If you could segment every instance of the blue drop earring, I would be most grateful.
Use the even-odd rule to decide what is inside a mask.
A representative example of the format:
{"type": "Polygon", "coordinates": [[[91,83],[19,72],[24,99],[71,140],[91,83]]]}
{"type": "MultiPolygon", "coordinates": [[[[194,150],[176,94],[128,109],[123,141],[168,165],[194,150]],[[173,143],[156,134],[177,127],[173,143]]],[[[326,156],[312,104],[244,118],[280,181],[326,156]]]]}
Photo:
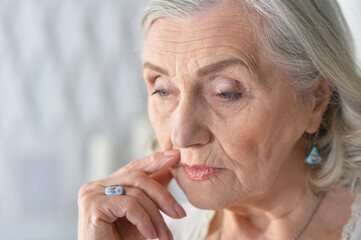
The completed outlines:
{"type": "Polygon", "coordinates": [[[317,144],[316,141],[318,140],[315,140],[313,144],[312,150],[311,151],[307,158],[305,160],[308,164],[312,165],[316,165],[322,162],[323,159],[322,158],[317,148],[317,144]]]}

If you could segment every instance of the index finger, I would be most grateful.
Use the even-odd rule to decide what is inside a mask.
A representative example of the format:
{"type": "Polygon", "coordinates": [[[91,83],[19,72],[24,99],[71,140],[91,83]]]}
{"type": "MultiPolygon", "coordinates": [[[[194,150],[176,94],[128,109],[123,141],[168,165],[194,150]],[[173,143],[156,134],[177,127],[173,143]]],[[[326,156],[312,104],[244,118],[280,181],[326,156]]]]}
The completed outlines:
{"type": "Polygon", "coordinates": [[[112,176],[116,176],[122,174],[131,172],[136,171],[142,171],[148,174],[153,174],[160,171],[167,169],[172,166],[178,162],[180,158],[180,154],[178,150],[170,150],[168,151],[162,152],[158,152],[146,157],[132,162],[128,164],[114,173],[113,172],[112,176]]]}

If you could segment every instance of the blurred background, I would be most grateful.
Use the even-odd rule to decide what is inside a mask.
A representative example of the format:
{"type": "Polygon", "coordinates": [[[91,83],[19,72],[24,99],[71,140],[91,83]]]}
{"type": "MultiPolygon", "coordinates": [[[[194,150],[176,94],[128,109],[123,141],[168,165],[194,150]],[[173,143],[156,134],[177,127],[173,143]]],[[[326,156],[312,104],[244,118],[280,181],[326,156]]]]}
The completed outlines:
{"type": "MultiPolygon", "coordinates": [[[[147,154],[153,134],[148,121],[146,109],[146,89],[141,74],[140,45],[139,38],[141,14],[147,0],[0,0],[0,239],[9,240],[58,240],[76,239],[77,223],[77,193],[80,186],[85,182],[102,178],[129,162],[147,154]]],[[[354,33],[357,45],[361,46],[361,0],[339,0],[354,33]]],[[[183,199],[178,190],[173,190],[178,197],[183,199]]],[[[358,57],[361,50],[358,46],[358,57]]]]}

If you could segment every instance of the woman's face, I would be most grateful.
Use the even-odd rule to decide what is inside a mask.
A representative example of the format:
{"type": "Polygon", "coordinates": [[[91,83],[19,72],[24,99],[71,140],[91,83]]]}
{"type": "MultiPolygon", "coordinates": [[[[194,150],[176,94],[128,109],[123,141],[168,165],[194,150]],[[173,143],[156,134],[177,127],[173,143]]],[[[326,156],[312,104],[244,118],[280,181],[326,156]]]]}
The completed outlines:
{"type": "Polygon", "coordinates": [[[174,167],[170,170],[190,201],[199,208],[218,209],[244,203],[250,200],[261,199],[269,194],[291,186],[293,182],[303,179],[305,172],[304,159],[306,152],[302,136],[310,126],[312,106],[305,101],[301,106],[296,105],[294,89],[289,85],[289,77],[271,61],[265,59],[262,55],[265,51],[257,43],[249,18],[244,9],[239,4],[229,4],[222,7],[215,7],[200,15],[182,18],[161,18],[154,22],[149,31],[145,44],[143,62],[143,71],[149,94],[149,116],[162,150],[179,149],[181,154],[180,166],[174,167]],[[193,167],[189,169],[185,165],[193,167]]]}

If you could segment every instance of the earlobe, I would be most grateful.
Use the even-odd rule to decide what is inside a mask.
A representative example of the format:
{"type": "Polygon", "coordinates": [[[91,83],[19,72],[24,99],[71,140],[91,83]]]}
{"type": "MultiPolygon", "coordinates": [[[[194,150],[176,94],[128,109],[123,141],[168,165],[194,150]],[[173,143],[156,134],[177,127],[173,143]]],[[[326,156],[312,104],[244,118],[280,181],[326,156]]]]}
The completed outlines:
{"type": "Polygon", "coordinates": [[[313,108],[311,111],[311,115],[309,121],[308,127],[307,127],[306,131],[308,134],[312,134],[316,132],[319,128],[323,118],[323,116],[326,111],[331,98],[332,90],[330,84],[326,82],[322,76],[320,76],[312,89],[313,89],[311,97],[313,98],[313,108]]]}

